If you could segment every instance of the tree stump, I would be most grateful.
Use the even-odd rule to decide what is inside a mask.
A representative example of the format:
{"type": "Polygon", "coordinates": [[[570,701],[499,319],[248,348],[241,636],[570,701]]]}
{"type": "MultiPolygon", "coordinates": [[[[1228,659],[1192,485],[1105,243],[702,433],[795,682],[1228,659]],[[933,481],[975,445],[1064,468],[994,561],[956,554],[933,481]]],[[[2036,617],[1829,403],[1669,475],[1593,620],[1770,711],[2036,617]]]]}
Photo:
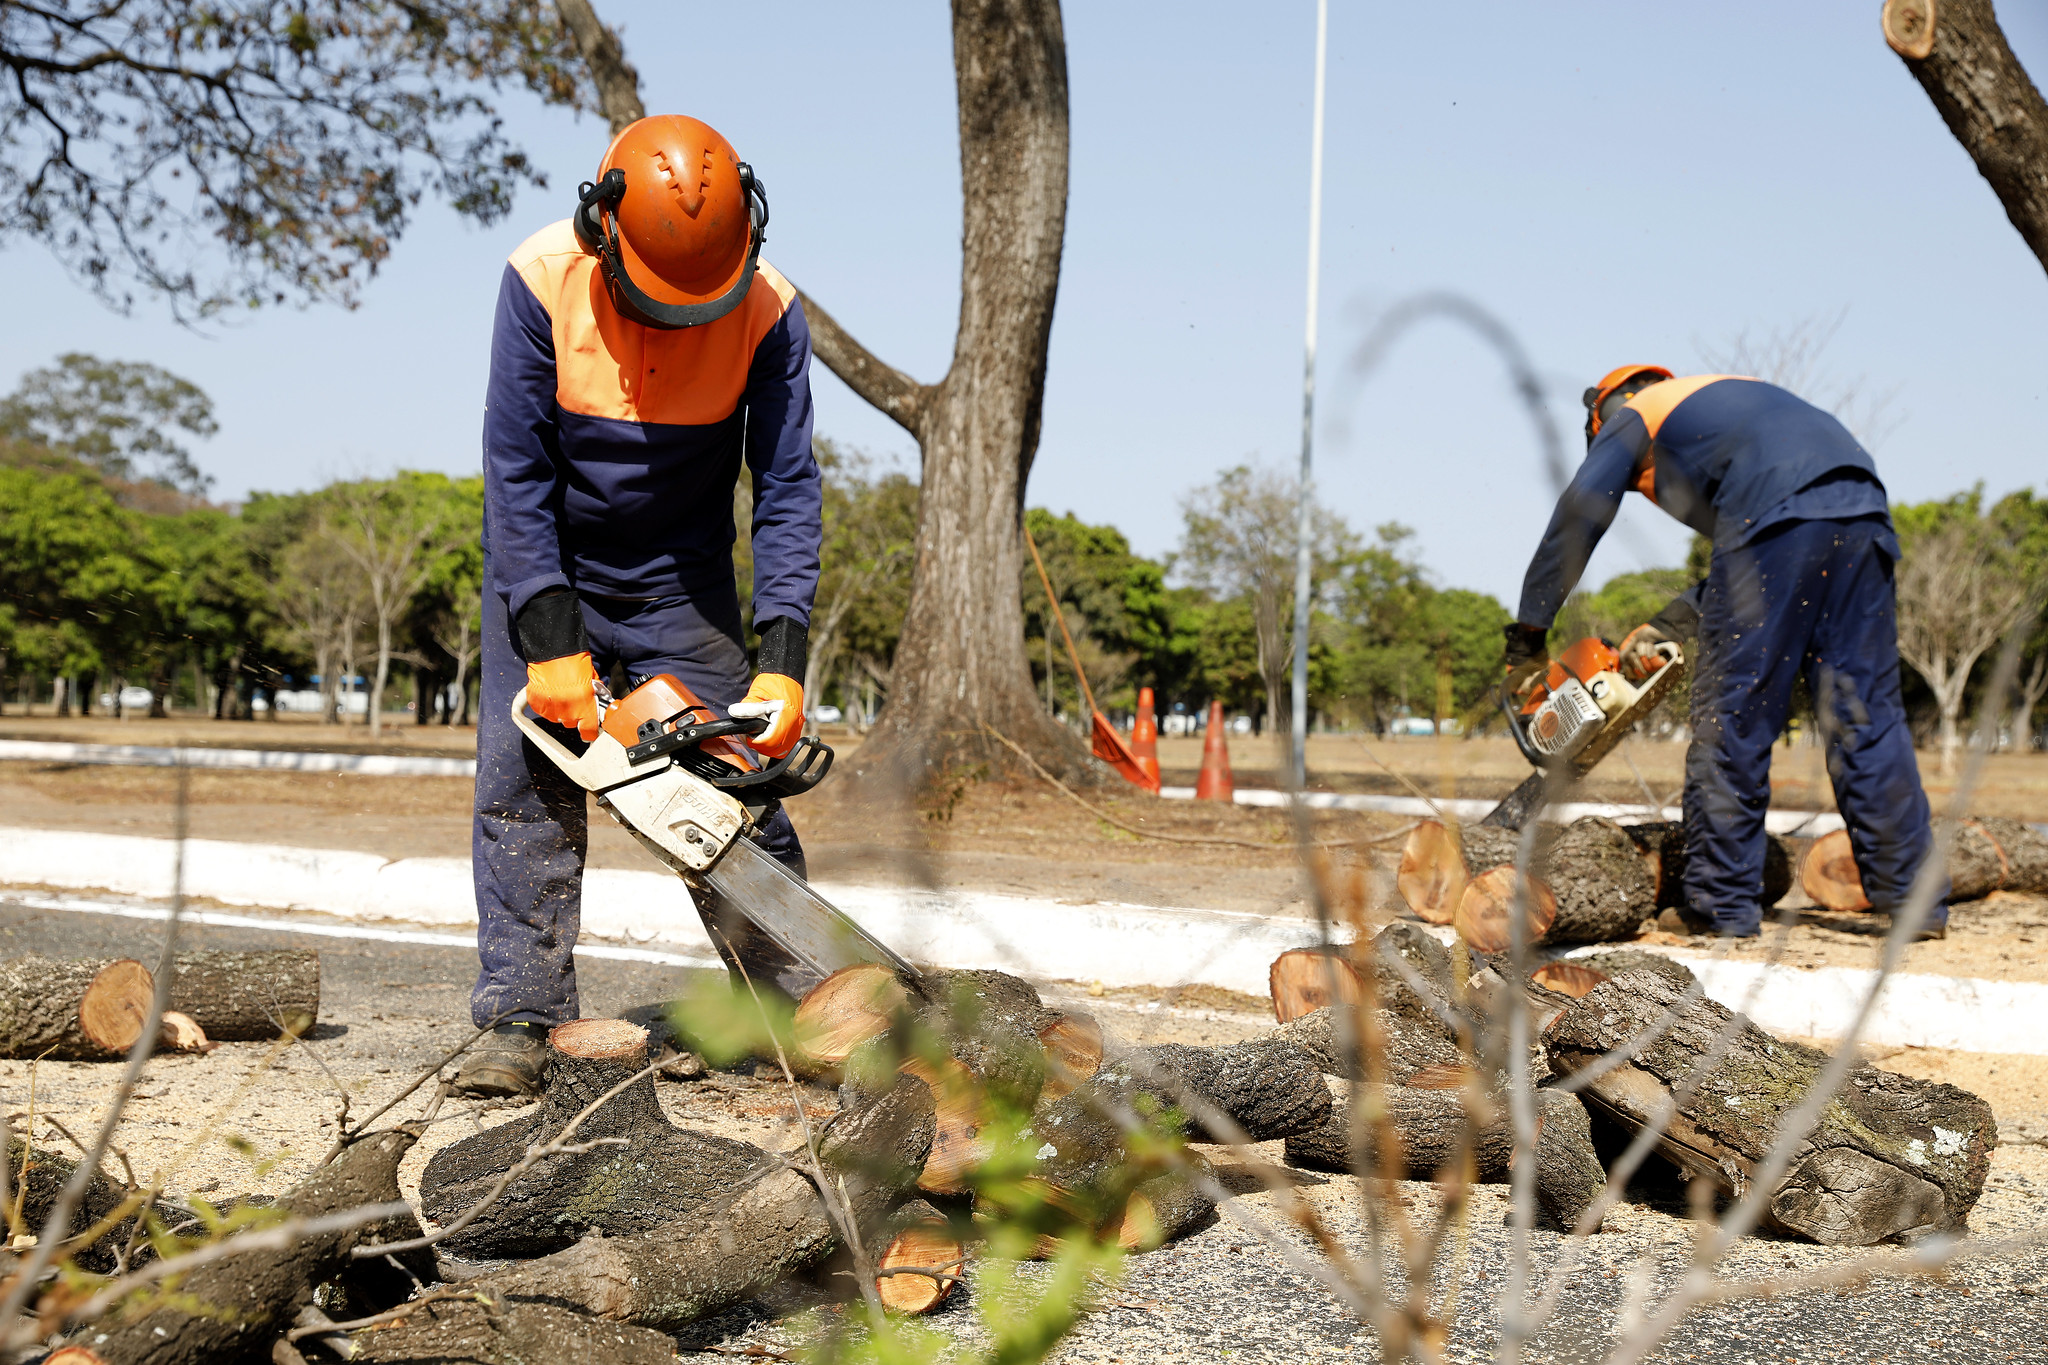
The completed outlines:
{"type": "MultiPolygon", "coordinates": [[[[1768,1196],[1772,1222],[1826,1244],[1863,1245],[1935,1231],[1961,1232],[1983,1185],[1997,1132],[1988,1104],[1968,1092],[1863,1066],[1855,1068],[1800,1146],[1788,1174],[1768,1196]]],[[[1733,1046],[1677,1113],[1658,1147],[1693,1176],[1742,1197],[1775,1139],[1780,1118],[1807,1097],[1827,1060],[1826,1053],[1771,1036],[1710,999],[1699,999],[1637,1057],[1592,1082],[1583,1095],[1633,1132],[1652,1120],[1676,1082],[1692,1075],[1724,1027],[1735,1029],[1733,1046]]],[[[1629,972],[1599,986],[1551,1025],[1546,1039],[1553,1066],[1570,1075],[1629,1043],[1683,1003],[1680,988],[1650,972],[1629,972]]]]}
{"type": "MultiPolygon", "coordinates": [[[[811,1269],[842,1244],[837,1223],[810,1177],[796,1169],[775,1169],[687,1218],[624,1236],[591,1236],[550,1255],[469,1282],[471,1288],[505,1303],[551,1303],[611,1322],[627,1322],[669,1331],[710,1316],[766,1287],[811,1269]]],[[[842,1191],[858,1226],[873,1225],[912,1185],[928,1154],[932,1136],[932,1096],[922,1081],[903,1075],[884,1096],[834,1117],[818,1137],[825,1179],[837,1199],[842,1191]]],[[[479,1351],[478,1359],[509,1359],[479,1351]]]]}
{"type": "MultiPolygon", "coordinates": [[[[620,1236],[680,1220],[728,1195],[769,1160],[765,1153],[743,1142],[674,1127],[661,1110],[652,1074],[640,1076],[583,1122],[571,1142],[623,1137],[625,1144],[551,1156],[524,1174],[484,1213],[445,1243],[450,1249],[472,1257],[534,1256],[558,1249],[593,1231],[620,1236]]],[[[445,1225],[482,1199],[533,1144],[550,1142],[588,1105],[639,1070],[647,1061],[647,1030],[623,1021],[586,1018],[551,1030],[547,1088],[540,1104],[518,1117],[441,1149],[427,1164],[420,1181],[421,1203],[428,1216],[445,1225]]]]}
{"type": "Polygon", "coordinates": [[[957,1278],[965,1272],[966,1249],[947,1218],[930,1203],[918,1198],[895,1209],[872,1244],[880,1248],[876,1261],[877,1272],[905,1271],[919,1269],[939,1272],[937,1276],[907,1273],[877,1273],[876,1290],[886,1310],[905,1315],[918,1315],[934,1310],[952,1294],[957,1278]]]}

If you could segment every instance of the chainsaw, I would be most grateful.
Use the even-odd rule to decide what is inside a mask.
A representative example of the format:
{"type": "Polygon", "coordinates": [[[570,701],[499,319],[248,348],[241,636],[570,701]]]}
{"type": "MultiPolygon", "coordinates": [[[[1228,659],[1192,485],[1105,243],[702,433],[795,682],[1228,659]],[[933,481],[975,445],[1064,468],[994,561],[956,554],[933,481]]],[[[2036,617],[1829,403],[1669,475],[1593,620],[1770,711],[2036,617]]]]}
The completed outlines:
{"type": "Polygon", "coordinates": [[[719,718],[672,674],[649,679],[614,703],[600,687],[601,732],[579,752],[527,713],[524,688],[512,699],[511,717],[524,735],[655,857],[694,888],[707,888],[734,906],[773,942],[819,978],[858,963],[882,963],[914,987],[920,979],[915,969],[748,838],[773,809],[773,802],[813,790],[831,769],[833,750],[806,735],[787,755],[759,767],[737,737],[764,731],[767,720],[719,718]]]}
{"type": "Polygon", "coordinates": [[[1518,830],[1542,802],[1546,785],[1555,778],[1575,782],[1599,763],[1642,720],[1646,718],[1685,674],[1686,662],[1680,646],[1667,640],[1657,645],[1642,679],[1632,681],[1621,673],[1616,647],[1597,637],[1585,637],[1562,651],[1518,705],[1503,685],[1499,699],[1511,733],[1523,755],[1536,770],[1479,823],[1518,830]]]}

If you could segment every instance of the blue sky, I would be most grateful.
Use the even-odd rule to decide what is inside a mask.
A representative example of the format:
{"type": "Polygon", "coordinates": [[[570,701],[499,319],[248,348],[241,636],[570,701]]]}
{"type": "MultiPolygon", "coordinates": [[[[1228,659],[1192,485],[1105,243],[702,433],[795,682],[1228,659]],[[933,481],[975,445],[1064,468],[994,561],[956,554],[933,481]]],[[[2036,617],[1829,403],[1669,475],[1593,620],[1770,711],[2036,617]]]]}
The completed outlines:
{"type": "MultiPolygon", "coordinates": [[[[1842,318],[1824,361],[1835,377],[1896,394],[1877,461],[1896,500],[1923,500],[1981,480],[1996,494],[2042,477],[2048,281],[1915,82],[1881,41],[1873,0],[1699,6],[1471,4],[1368,6],[1339,0],[1332,13],[1318,470],[1322,495],[1356,527],[1405,522],[1439,582],[1514,597],[1552,499],[1528,425],[1491,353],[1445,323],[1424,326],[1365,384],[1348,363],[1377,310],[1424,288],[1464,292],[1509,323],[1537,363],[1576,457],[1579,389],[1613,364],[1642,360],[1690,370],[1735,336],[1842,318]]],[[[1313,4],[1098,3],[1068,7],[1073,161],[1066,251],[1032,503],[1119,525],[1146,554],[1174,547],[1184,492],[1247,458],[1291,464],[1298,456],[1313,4]]],[[[695,113],[725,131],[773,193],[769,256],[877,353],[923,380],[939,378],[949,358],[957,306],[959,195],[949,28],[943,6],[694,5],[598,0],[640,69],[649,108],[695,113]]],[[[128,318],[107,311],[35,245],[11,244],[0,384],[70,348],[165,365],[214,395],[223,431],[196,453],[223,497],[402,467],[475,470],[490,313],[505,255],[530,231],[560,216],[605,143],[603,125],[510,99],[506,123],[554,178],[488,232],[426,208],[356,312],[278,310],[195,336],[147,302],[128,318]]],[[[915,446],[818,367],[819,432],[912,463],[915,446]]],[[[1678,560],[1684,534],[1634,499],[1587,577],[1678,560]]],[[[2048,13],[2011,4],[2000,15],[2022,60],[2048,73],[2048,13]]]]}

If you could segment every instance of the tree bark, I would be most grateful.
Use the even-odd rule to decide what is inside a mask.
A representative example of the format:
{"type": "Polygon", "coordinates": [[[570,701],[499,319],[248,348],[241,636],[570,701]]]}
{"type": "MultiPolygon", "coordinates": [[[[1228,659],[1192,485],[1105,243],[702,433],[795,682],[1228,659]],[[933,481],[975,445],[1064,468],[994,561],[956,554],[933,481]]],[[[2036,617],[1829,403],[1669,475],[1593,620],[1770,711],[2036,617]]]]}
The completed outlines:
{"type": "MultiPolygon", "coordinates": [[[[6,1150],[7,1207],[20,1200],[20,1227],[26,1234],[39,1235],[60,1192],[75,1170],[78,1162],[59,1153],[40,1148],[25,1153],[22,1138],[9,1137],[6,1150]]],[[[106,1175],[103,1168],[88,1177],[86,1187],[62,1235],[68,1239],[82,1233],[115,1210],[128,1195],[123,1185],[106,1175]]],[[[79,1265],[88,1270],[105,1274],[113,1268],[115,1250],[126,1243],[134,1224],[130,1217],[111,1228],[95,1242],[74,1254],[79,1265]]]]}
{"type": "MultiPolygon", "coordinates": [[[[1964,1230],[1968,1213],[1981,1192],[1998,1134],[1989,1105],[1965,1090],[1856,1066],[1799,1147],[1787,1175],[1769,1194],[1769,1218],[1784,1228],[1831,1245],[1869,1245],[1888,1238],[1964,1230]]],[[[1712,1000],[1700,999],[1635,1058],[1590,1083],[1584,1097],[1633,1131],[1640,1130],[1661,1108],[1672,1086],[1691,1078],[1723,1029],[1734,1027],[1734,1046],[1681,1107],[1658,1145],[1665,1155],[1696,1177],[1710,1180],[1733,1196],[1744,1196],[1776,1139],[1780,1118],[1805,1100],[1829,1059],[1816,1049],[1772,1037],[1712,1000]]],[[[1553,1067],[1570,1075],[1629,1043],[1682,1003],[1679,988],[1650,972],[1632,972],[1604,983],[1553,1023],[1546,1038],[1553,1067]]]]}
{"type": "MultiPolygon", "coordinates": [[[[154,987],[149,970],[126,959],[60,959],[25,957],[0,963],[0,1055],[102,1060],[125,1054],[139,1029],[154,987]],[[89,1027],[81,1012],[93,1013],[101,1022],[89,1027]],[[97,980],[100,984],[87,1011],[87,994],[97,980]]],[[[212,1041],[265,1040],[279,1036],[279,1019],[297,1033],[309,1028],[317,1017],[319,998],[319,954],[310,950],[246,952],[207,950],[176,955],[169,1009],[192,1018],[212,1041]]]]}
{"type": "MultiPolygon", "coordinates": [[[[1465,1059],[1453,1038],[1436,1022],[1384,1009],[1377,1012],[1376,1024],[1381,1038],[1384,1079],[1391,1084],[1404,1084],[1415,1074],[1431,1068],[1460,1065],[1465,1059]]],[[[1363,1080],[1365,1068],[1352,1032],[1358,1022],[1346,1012],[1324,1007],[1282,1025],[1269,1035],[1304,1051],[1324,1074],[1363,1080]]]]}
{"type": "Polygon", "coordinates": [[[269,1041],[279,1036],[280,1028],[303,1036],[317,1021],[320,1003],[320,961],[318,951],[306,949],[253,951],[207,950],[176,954],[169,1008],[192,1017],[213,1041],[269,1041]]]}
{"type": "MultiPolygon", "coordinates": [[[[1232,1120],[1253,1142],[1279,1138],[1314,1127],[1328,1116],[1328,1094],[1319,1065],[1303,1049],[1279,1038],[1264,1037],[1214,1049],[1169,1043],[1144,1049],[1153,1064],[1175,1073],[1193,1094],[1232,1120]]],[[[1209,1132],[1199,1119],[1190,1117],[1185,1128],[1190,1141],[1219,1142],[1229,1140],[1222,1134],[1209,1132]]],[[[1172,1104],[1184,1103],[1170,1087],[1156,1086],[1156,1092],[1172,1104]]]]}
{"type": "MultiPolygon", "coordinates": [[[[729,1195],[770,1161],[766,1153],[743,1142],[674,1127],[660,1108],[652,1075],[643,1075],[584,1121],[571,1142],[623,1137],[627,1144],[549,1157],[517,1179],[489,1209],[444,1243],[452,1250],[474,1258],[537,1255],[560,1249],[589,1232],[629,1234],[681,1220],[729,1195]]],[[[559,1027],[551,1033],[547,1087],[541,1103],[527,1114],[443,1148],[428,1162],[420,1181],[421,1204],[428,1216],[445,1225],[483,1198],[533,1144],[551,1142],[586,1107],[646,1065],[646,1031],[623,1021],[589,1020],[559,1027]],[[627,1050],[605,1047],[611,1030],[638,1035],[637,1047],[627,1050]],[[609,1027],[595,1045],[586,1039],[595,1024],[609,1027]]]]}
{"type": "MultiPolygon", "coordinates": [[[[2048,895],[2048,838],[2021,821],[1997,817],[1983,817],[1963,821],[1952,830],[1949,846],[1950,900],[1959,901],[1978,899],[2000,890],[2048,895]]],[[[1800,863],[1800,882],[1809,897],[1829,909],[1843,912],[1871,909],[1846,831],[1835,831],[1816,840],[1800,863]]]]}
{"type": "MultiPolygon", "coordinates": [[[[717,1312],[771,1284],[803,1272],[829,1255],[841,1242],[837,1224],[809,1176],[785,1166],[748,1185],[725,1204],[663,1227],[622,1237],[591,1235],[565,1250],[471,1282],[471,1287],[498,1305],[540,1303],[569,1307],[597,1318],[671,1331],[717,1312]]],[[[902,1076],[884,1098],[835,1118],[821,1137],[821,1157],[836,1194],[843,1186],[855,1218],[864,1225],[879,1218],[913,1183],[928,1154],[933,1132],[931,1092],[916,1078],[902,1076]]]]}
{"type": "MultiPolygon", "coordinates": [[[[1887,32],[1905,63],[2003,205],[2010,220],[2034,254],[2048,269],[2048,105],[2004,38],[1990,0],[1940,0],[1934,7],[1933,49],[1922,59],[1907,54],[1913,49],[1895,32],[1887,32]]],[[[1894,29],[1896,0],[1886,8],[1887,30],[1894,29]]]]}
{"type": "Polygon", "coordinates": [[[557,11],[580,51],[593,80],[599,104],[614,137],[626,127],[646,115],[638,90],[638,71],[626,60],[616,32],[602,23],[589,0],[556,0],[557,11]]]}
{"type": "Polygon", "coordinates": [[[583,1314],[543,1303],[513,1303],[486,1307],[469,1299],[433,1302],[394,1324],[360,1331],[349,1339],[355,1350],[349,1359],[357,1365],[525,1365],[556,1365],[560,1362],[601,1361],[608,1365],[673,1365],[677,1358],[674,1340],[665,1333],[632,1325],[595,1320],[583,1314]]]}
{"type": "Polygon", "coordinates": [[[1360,963],[1370,963],[1375,975],[1375,998],[1381,1007],[1424,1020],[1437,1020],[1439,1008],[1448,1006],[1454,995],[1452,966],[1448,951],[1434,936],[1416,925],[1397,921],[1384,928],[1368,945],[1287,950],[1269,967],[1269,987],[1277,1021],[1284,1024],[1333,1003],[1354,1005],[1364,1001],[1367,979],[1360,963]],[[1383,950],[1403,959],[1429,987],[1433,1000],[1423,1000],[1396,969],[1380,961],[1383,950]],[[1337,990],[1336,1002],[1329,996],[1333,980],[1337,990]]]}
{"type": "Polygon", "coordinates": [[[1056,0],[954,0],[953,25],[964,207],[961,304],[954,356],[945,379],[925,390],[855,348],[831,320],[817,354],[846,381],[912,430],[924,452],[915,560],[909,608],[893,666],[889,706],[853,761],[855,773],[924,786],[955,769],[1009,772],[1017,760],[981,732],[984,725],[1020,744],[1063,780],[1094,784],[1106,778],[1078,739],[1047,718],[1032,695],[1018,585],[1024,491],[1039,438],[1049,337],[1063,245],[1068,166],[1068,88],[1062,21],[1056,0]]]}
{"type": "MultiPolygon", "coordinates": [[[[108,1319],[82,1329],[81,1338],[110,1365],[183,1365],[187,1362],[240,1360],[263,1350],[311,1301],[314,1288],[347,1268],[353,1247],[380,1240],[397,1220],[410,1225],[400,1236],[420,1236],[417,1221],[407,1218],[305,1238],[282,1250],[252,1252],[202,1266],[183,1278],[169,1304],[127,1321],[108,1319]]],[[[397,1165],[416,1140],[416,1134],[396,1128],[367,1136],[283,1196],[275,1206],[292,1215],[312,1218],[399,1199],[397,1165]]]]}

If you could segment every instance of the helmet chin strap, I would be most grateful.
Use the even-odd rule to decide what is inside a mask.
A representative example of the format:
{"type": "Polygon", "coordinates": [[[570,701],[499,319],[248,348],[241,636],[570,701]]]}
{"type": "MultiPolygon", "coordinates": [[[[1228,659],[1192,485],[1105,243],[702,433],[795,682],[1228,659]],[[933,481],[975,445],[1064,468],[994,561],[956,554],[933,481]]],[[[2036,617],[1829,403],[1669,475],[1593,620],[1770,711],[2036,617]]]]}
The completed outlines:
{"type": "Polygon", "coordinates": [[[631,278],[619,247],[616,207],[627,189],[624,170],[614,167],[596,182],[583,182],[571,224],[580,243],[598,257],[612,305],[627,319],[658,329],[677,330],[712,322],[732,311],[747,295],[755,276],[770,213],[764,187],[746,163],[740,163],[739,172],[750,221],[750,247],[741,273],[734,285],[716,299],[689,305],[669,304],[651,297],[631,278]]]}

